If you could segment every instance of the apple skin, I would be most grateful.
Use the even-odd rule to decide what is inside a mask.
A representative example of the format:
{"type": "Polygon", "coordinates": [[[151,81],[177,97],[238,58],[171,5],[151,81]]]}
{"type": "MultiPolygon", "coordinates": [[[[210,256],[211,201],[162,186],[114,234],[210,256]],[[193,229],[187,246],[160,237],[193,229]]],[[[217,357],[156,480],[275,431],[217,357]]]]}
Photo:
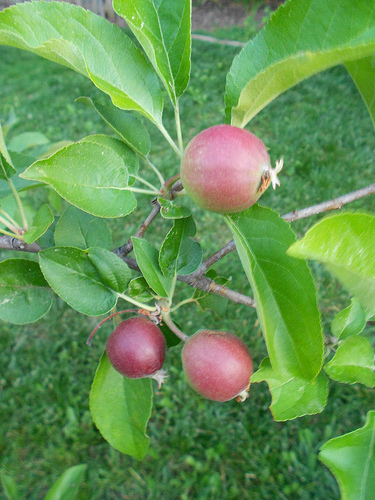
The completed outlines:
{"type": "Polygon", "coordinates": [[[263,192],[262,185],[262,176],[271,169],[270,158],[263,142],[253,134],[246,130],[228,125],[217,125],[202,131],[191,140],[187,146],[181,163],[180,176],[184,188],[189,196],[197,205],[206,210],[218,213],[234,213],[245,210],[255,203],[263,192]]]}
{"type": "Polygon", "coordinates": [[[247,391],[249,387],[253,368],[251,356],[245,344],[233,333],[208,330],[202,330],[195,333],[185,344],[182,351],[182,362],[185,375],[190,386],[198,393],[208,399],[220,402],[225,402],[237,397],[243,401],[248,395],[247,391]]]}
{"type": "Polygon", "coordinates": [[[162,367],[165,360],[166,348],[166,342],[164,336],[159,328],[147,318],[139,316],[130,318],[120,323],[108,337],[106,345],[106,350],[107,356],[111,364],[118,372],[127,377],[134,379],[148,377],[159,379],[154,376],[162,367]]]}

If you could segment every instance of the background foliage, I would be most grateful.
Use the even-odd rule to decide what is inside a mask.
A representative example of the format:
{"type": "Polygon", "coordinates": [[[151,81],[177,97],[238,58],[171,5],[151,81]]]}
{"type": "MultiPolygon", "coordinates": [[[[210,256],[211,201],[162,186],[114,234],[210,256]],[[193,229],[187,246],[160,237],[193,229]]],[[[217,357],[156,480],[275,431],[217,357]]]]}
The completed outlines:
{"type": "MultiPolygon", "coordinates": [[[[203,400],[188,389],[181,373],[178,347],[169,350],[170,379],[156,394],[148,433],[152,437],[150,450],[145,460],[140,463],[113,450],[94,428],[88,409],[88,391],[111,324],[103,327],[91,348],[86,347],[85,341],[96,320],[80,316],[57,299],[48,315],[40,323],[19,327],[0,324],[1,398],[0,403],[2,468],[16,480],[24,497],[39,499],[66,467],[82,463],[89,464],[80,498],[174,499],[201,498],[304,499],[339,498],[338,488],[332,476],[317,458],[317,450],[326,440],[364,425],[366,412],[374,407],[374,391],[360,386],[346,386],[330,382],[331,399],[323,414],[284,423],[274,422],[268,409],[270,398],[266,384],[253,384],[247,405],[238,406],[235,402],[222,405],[203,400]]],[[[261,203],[284,213],[367,185],[375,170],[371,162],[375,143],[371,121],[358,93],[345,70],[338,67],[309,79],[281,96],[253,119],[250,129],[265,141],[273,160],[283,155],[286,166],[281,190],[263,195],[261,203]]],[[[26,131],[41,131],[53,142],[59,140],[78,140],[90,133],[111,132],[93,110],[74,102],[80,95],[100,95],[88,81],[67,69],[20,51],[0,47],[0,114],[3,124],[12,112],[19,119],[9,136],[26,131]]],[[[189,139],[202,129],[223,121],[225,76],[238,49],[194,42],[191,83],[181,104],[185,138],[189,139]]],[[[198,314],[194,307],[182,309],[180,319],[189,334],[209,323],[210,328],[227,329],[246,337],[250,349],[256,352],[256,367],[266,354],[253,311],[229,303],[226,317],[222,320],[209,311],[198,314]]],[[[349,296],[315,263],[312,269],[318,282],[320,307],[326,321],[325,333],[329,334],[329,323],[338,311],[349,304],[349,296]]],[[[207,252],[216,250],[232,236],[218,215],[199,212],[199,236],[207,252]],[[214,226],[216,240],[210,234],[214,226]]],[[[115,230],[114,247],[124,241],[137,229],[136,224],[149,211],[148,199],[140,200],[134,217],[125,221],[109,221],[115,230]]],[[[238,260],[233,254],[215,267],[231,275],[233,287],[247,293],[249,289],[238,260]]],[[[164,165],[176,166],[159,133],[150,127],[153,144],[158,144],[157,166],[168,176],[164,165]]],[[[351,208],[375,209],[374,196],[351,204],[351,208]]],[[[161,220],[150,236],[151,240],[167,232],[169,223],[161,220]]],[[[312,224],[312,219],[295,222],[293,226],[301,235],[312,224]]],[[[35,203],[44,195],[35,190],[35,203]]],[[[174,117],[166,111],[167,124],[174,117]]],[[[371,325],[368,334],[375,330],[371,325]]]]}

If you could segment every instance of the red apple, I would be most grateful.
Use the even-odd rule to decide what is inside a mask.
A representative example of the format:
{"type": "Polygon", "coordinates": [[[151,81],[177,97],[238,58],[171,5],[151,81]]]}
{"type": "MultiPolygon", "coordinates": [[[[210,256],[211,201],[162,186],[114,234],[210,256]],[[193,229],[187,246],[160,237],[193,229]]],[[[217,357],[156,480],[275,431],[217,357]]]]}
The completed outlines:
{"type": "Polygon", "coordinates": [[[165,372],[161,370],[165,360],[166,348],[166,342],[163,334],[159,328],[151,321],[144,317],[139,316],[130,318],[120,323],[110,335],[107,340],[106,349],[107,356],[111,364],[118,372],[127,377],[134,379],[148,377],[156,379],[160,386],[165,376],[165,372]]]}
{"type": "Polygon", "coordinates": [[[219,213],[233,213],[241,211],[253,205],[272,181],[273,185],[278,184],[277,174],[283,164],[277,165],[275,169],[271,168],[269,155],[263,142],[253,134],[246,130],[228,125],[218,125],[207,129],[201,132],[191,140],[186,149],[182,160],[180,174],[182,183],[187,193],[192,200],[203,209],[219,213]]]}
{"type": "Polygon", "coordinates": [[[231,333],[207,330],[202,330],[194,334],[185,344],[182,351],[182,358],[183,368],[188,382],[193,389],[201,395],[208,399],[223,402],[237,397],[242,401],[246,399],[252,373],[252,359],[246,346],[238,337],[231,333]]]}

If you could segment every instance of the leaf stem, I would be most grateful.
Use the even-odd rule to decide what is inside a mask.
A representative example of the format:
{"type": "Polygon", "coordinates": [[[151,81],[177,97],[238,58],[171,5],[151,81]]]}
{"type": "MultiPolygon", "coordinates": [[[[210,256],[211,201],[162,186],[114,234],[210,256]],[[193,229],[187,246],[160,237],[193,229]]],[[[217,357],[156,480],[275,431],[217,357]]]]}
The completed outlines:
{"type": "MultiPolygon", "coordinates": [[[[20,233],[20,229],[17,224],[15,227],[14,225],[4,218],[0,216],[0,223],[1,223],[11,231],[15,232],[14,233],[19,235],[20,233]]],[[[2,211],[2,210],[0,211],[1,213],[2,211]]]]}
{"type": "Polygon", "coordinates": [[[149,187],[156,193],[154,194],[159,194],[159,190],[156,189],[155,186],[144,179],[143,178],[136,175],[132,175],[132,177],[133,177],[140,182],[149,187]]]}
{"type": "Polygon", "coordinates": [[[144,194],[149,194],[153,196],[155,196],[159,195],[159,191],[158,191],[155,189],[151,191],[152,190],[148,190],[140,188],[136,188],[132,186],[130,187],[131,186],[127,187],[124,189],[133,192],[144,194]]]}
{"type": "Polygon", "coordinates": [[[0,213],[4,215],[13,226],[19,229],[21,229],[18,224],[7,212],[0,208],[0,213]]]}
{"type": "Polygon", "coordinates": [[[183,147],[183,143],[182,134],[180,117],[179,106],[179,102],[177,101],[176,105],[174,108],[175,114],[175,118],[177,134],[179,148],[182,153],[183,153],[184,148],[183,147]]]}
{"type": "Polygon", "coordinates": [[[25,232],[28,230],[28,224],[26,216],[24,210],[22,202],[18,193],[11,179],[7,179],[9,185],[15,198],[21,214],[23,224],[23,228],[25,232]]]}
{"type": "Polygon", "coordinates": [[[182,152],[179,148],[175,143],[171,137],[168,132],[162,124],[157,124],[158,127],[160,131],[166,139],[167,141],[180,159],[182,158],[182,152]]]}
{"type": "Polygon", "coordinates": [[[13,238],[17,238],[18,239],[23,240],[22,236],[15,234],[17,233],[12,233],[2,229],[0,229],[0,233],[5,234],[3,235],[9,236],[13,238]]]}
{"type": "Polygon", "coordinates": [[[189,303],[194,303],[198,302],[194,299],[190,298],[188,299],[186,299],[180,302],[170,309],[171,314],[172,313],[174,312],[184,305],[185,305],[189,303]]]}
{"type": "Polygon", "coordinates": [[[126,301],[131,303],[142,309],[152,312],[157,311],[157,308],[154,306],[149,306],[146,304],[139,302],[125,294],[118,293],[118,297],[120,297],[126,301]]]}
{"type": "Polygon", "coordinates": [[[163,185],[165,181],[164,178],[161,173],[156,166],[152,163],[148,157],[149,156],[145,156],[143,157],[147,164],[150,166],[157,176],[161,184],[162,185],[163,185]]]}

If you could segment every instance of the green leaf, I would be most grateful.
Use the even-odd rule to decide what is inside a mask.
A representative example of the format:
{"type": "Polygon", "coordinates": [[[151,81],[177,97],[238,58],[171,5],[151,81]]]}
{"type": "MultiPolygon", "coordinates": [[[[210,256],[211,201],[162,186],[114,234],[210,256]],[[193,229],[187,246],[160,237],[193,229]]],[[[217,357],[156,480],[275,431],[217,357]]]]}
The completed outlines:
{"type": "Polygon", "coordinates": [[[356,85],[366,105],[372,119],[374,125],[375,127],[375,66],[374,55],[353,61],[348,61],[345,65],[348,71],[356,85]]]}
{"type": "Polygon", "coordinates": [[[227,78],[226,91],[226,107],[227,121],[231,121],[232,125],[243,127],[262,109],[280,94],[304,79],[333,66],[372,55],[375,50],[375,8],[373,2],[365,0],[291,0],[279,7],[268,23],[254,39],[248,43],[234,60],[227,78]]]}
{"type": "Polygon", "coordinates": [[[273,369],[278,375],[291,374],[297,378],[309,380],[314,379],[321,370],[323,355],[323,340],[314,282],[306,263],[292,258],[285,253],[295,240],[295,236],[289,224],[269,209],[255,205],[249,209],[238,214],[226,215],[226,221],[232,232],[242,264],[251,286],[254,296],[257,312],[273,369]]]}
{"type": "Polygon", "coordinates": [[[359,383],[366,385],[368,387],[375,387],[375,377],[374,352],[368,341],[363,337],[357,336],[353,336],[342,341],[339,346],[333,358],[324,367],[326,372],[330,378],[339,382],[350,384],[359,383]]]}
{"type": "Polygon", "coordinates": [[[142,302],[148,302],[154,299],[154,295],[145,278],[141,277],[138,277],[131,280],[127,291],[127,295],[136,300],[142,302]]]}
{"type": "Polygon", "coordinates": [[[103,219],[99,219],[72,206],[69,206],[59,219],[56,225],[54,236],[56,246],[70,246],[82,249],[86,249],[90,247],[99,247],[110,251],[112,243],[112,238],[106,223],[103,219]]]}
{"type": "Polygon", "coordinates": [[[129,191],[129,173],[123,159],[112,148],[93,142],[81,141],[60,150],[50,157],[34,163],[20,176],[26,179],[43,182],[50,185],[59,195],[78,208],[95,216],[112,218],[124,216],[132,212],[137,204],[133,193],[129,191]]]}
{"type": "Polygon", "coordinates": [[[146,156],[149,152],[151,148],[151,141],[149,133],[147,129],[139,119],[132,114],[119,109],[112,105],[110,106],[101,104],[99,102],[88,97],[79,97],[75,101],[92,106],[100,115],[103,119],[119,136],[127,145],[142,156],[146,156]]]}
{"type": "Polygon", "coordinates": [[[15,324],[23,324],[35,322],[45,315],[51,307],[53,294],[42,274],[38,264],[33,261],[21,259],[10,259],[0,262],[0,319],[15,324]]]}
{"type": "Polygon", "coordinates": [[[71,247],[58,247],[47,249],[39,252],[40,266],[46,279],[54,291],[73,308],[84,314],[95,316],[104,314],[110,311],[116,304],[119,293],[123,293],[126,289],[130,278],[130,272],[125,263],[111,252],[100,248],[91,248],[86,251],[71,247]]]}
{"type": "Polygon", "coordinates": [[[149,286],[161,297],[168,297],[172,287],[172,279],[163,274],[159,264],[159,252],[150,243],[143,239],[132,237],[134,251],[138,265],[149,286]]]}
{"type": "Polygon", "coordinates": [[[124,18],[143,48],[162,81],[174,105],[187,87],[189,81],[191,48],[191,0],[134,0],[130,2],[126,0],[113,0],[113,6],[115,11],[124,18]]]}
{"type": "Polygon", "coordinates": [[[48,144],[49,140],[43,133],[39,132],[25,132],[16,136],[9,140],[8,145],[8,150],[17,152],[21,153],[27,149],[37,146],[48,144]]]}
{"type": "Polygon", "coordinates": [[[4,155],[0,152],[0,181],[3,180],[7,180],[11,178],[15,175],[16,171],[12,165],[7,161],[4,155]]]}
{"type": "MultiPolygon", "coordinates": [[[[216,313],[220,317],[224,317],[227,307],[228,303],[228,299],[226,297],[196,289],[193,294],[192,298],[198,305],[202,311],[211,310],[216,313]]],[[[225,286],[230,281],[226,278],[218,276],[215,270],[209,269],[206,274],[207,277],[215,281],[217,284],[225,286]]]]}
{"type": "Polygon", "coordinates": [[[126,290],[131,276],[131,271],[122,259],[117,256],[113,253],[101,248],[89,248],[87,251],[90,261],[94,267],[103,284],[104,284],[110,289],[116,291],[114,292],[122,293],[126,290]]]}
{"type": "MultiPolygon", "coordinates": [[[[19,175],[36,160],[28,156],[24,155],[14,152],[12,152],[11,157],[11,165],[15,168],[16,172],[12,180],[14,187],[17,191],[22,191],[38,185],[38,182],[21,179],[19,175]]],[[[5,180],[1,180],[1,172],[0,174],[0,199],[4,198],[13,193],[10,184],[5,180]]],[[[43,184],[39,184],[40,186],[43,184]]]]}
{"type": "Polygon", "coordinates": [[[200,265],[202,258],[202,251],[200,245],[189,237],[195,236],[196,230],[194,219],[191,217],[180,219],[174,219],[174,225],[167,235],[162,245],[159,255],[159,261],[160,267],[164,275],[172,278],[178,274],[187,275],[195,271],[200,265]]]}
{"type": "Polygon", "coordinates": [[[23,236],[26,243],[30,244],[37,240],[41,236],[43,235],[54,221],[54,217],[50,208],[48,205],[44,204],[38,210],[33,220],[32,226],[28,230],[23,236]]]}
{"type": "Polygon", "coordinates": [[[87,464],[79,464],[81,465],[74,466],[67,469],[54,484],[47,494],[44,500],[74,500],[77,496],[87,468],[87,464]]]}
{"type": "MultiPolygon", "coordinates": [[[[5,159],[7,163],[11,164],[11,159],[9,153],[5,144],[3,129],[0,122],[0,153],[5,159]]],[[[1,169],[0,171],[0,176],[1,174],[1,169]]]]}
{"type": "Polygon", "coordinates": [[[375,217],[367,214],[355,213],[344,213],[323,219],[311,228],[302,239],[297,242],[288,250],[288,254],[298,258],[305,258],[319,261],[325,264],[327,268],[361,303],[365,309],[368,318],[375,314],[375,217]]]}
{"type": "Polygon", "coordinates": [[[342,500],[372,500],[374,495],[375,485],[375,411],[370,411],[367,415],[366,423],[363,427],[352,432],[330,440],[322,446],[319,456],[320,460],[330,469],[339,484],[342,500]]]}
{"type": "Polygon", "coordinates": [[[269,387],[272,397],[272,402],[270,409],[276,421],[284,421],[312,414],[320,413],[324,408],[327,402],[328,392],[328,385],[326,377],[321,373],[312,381],[310,381],[287,374],[282,375],[275,372],[272,368],[269,358],[265,358],[262,362],[259,368],[253,375],[251,379],[251,383],[266,381],[269,387]]]}
{"type": "Polygon", "coordinates": [[[133,150],[122,141],[113,137],[106,135],[96,134],[98,135],[93,135],[83,138],[79,143],[92,143],[112,149],[117,155],[121,157],[128,171],[129,175],[136,175],[138,171],[139,167],[139,162],[138,158],[133,150]]]}
{"type": "Polygon", "coordinates": [[[19,500],[20,498],[17,485],[14,479],[10,476],[6,474],[2,471],[0,471],[0,473],[1,483],[7,500],[19,500]]]}
{"type": "Polygon", "coordinates": [[[189,208],[184,206],[178,205],[174,201],[170,201],[162,198],[158,198],[158,201],[161,206],[160,212],[163,218],[168,219],[179,219],[188,217],[192,214],[189,208]]]}
{"type": "Polygon", "coordinates": [[[90,78],[97,87],[110,96],[114,105],[120,108],[139,111],[155,123],[161,123],[162,103],[161,93],[157,77],[152,67],[143,54],[124,33],[121,29],[98,15],[66,2],[27,2],[10,7],[0,12],[0,44],[12,46],[26,50],[68,67],[90,78]]]}
{"type": "Polygon", "coordinates": [[[365,312],[360,302],[356,299],[352,299],[351,305],[346,308],[338,313],[332,322],[331,327],[331,331],[333,336],[339,339],[342,339],[353,335],[357,335],[362,332],[366,325],[367,320],[365,312]]]}
{"type": "Polygon", "coordinates": [[[136,379],[129,379],[122,376],[111,366],[104,352],[94,379],[90,394],[90,411],[96,426],[109,444],[122,453],[129,455],[137,459],[143,459],[148,449],[149,440],[146,434],[147,423],[150,417],[152,406],[152,393],[151,382],[150,378],[136,379]]]}

